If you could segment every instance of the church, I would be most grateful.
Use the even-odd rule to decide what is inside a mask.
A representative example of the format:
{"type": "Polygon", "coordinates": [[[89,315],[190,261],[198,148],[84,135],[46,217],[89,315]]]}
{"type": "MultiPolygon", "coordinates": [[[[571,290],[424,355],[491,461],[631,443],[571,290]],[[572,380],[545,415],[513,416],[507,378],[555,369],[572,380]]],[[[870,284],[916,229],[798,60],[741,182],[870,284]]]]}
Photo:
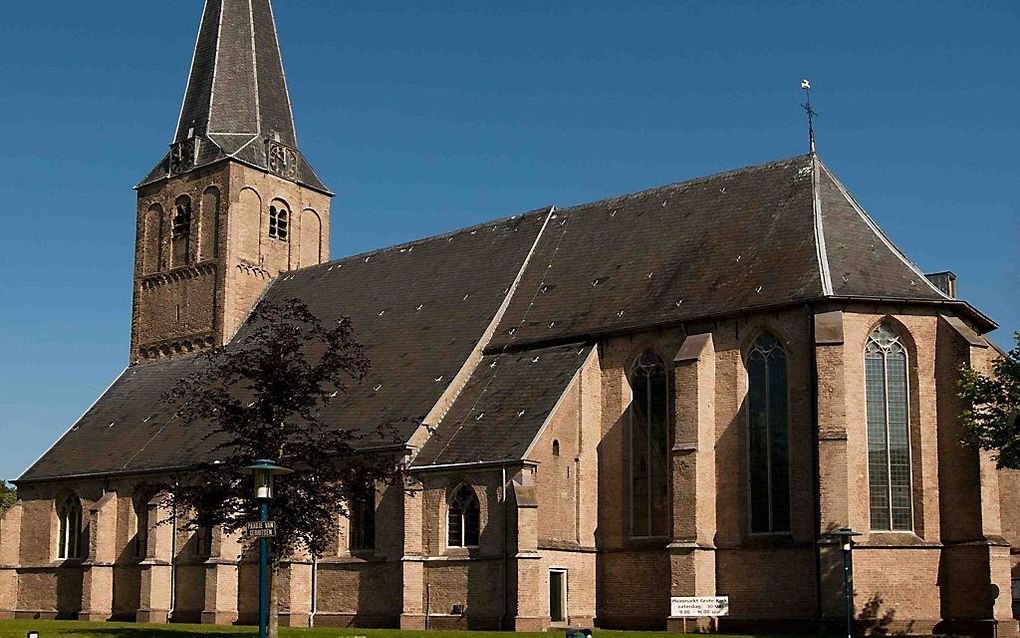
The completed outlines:
{"type": "Polygon", "coordinates": [[[258,302],[299,298],[326,323],[348,315],[373,369],[330,418],[339,427],[368,430],[395,423],[400,442],[364,440],[363,446],[405,455],[412,480],[409,490],[385,486],[341,522],[334,546],[322,557],[296,556],[284,565],[279,583],[281,622],[287,625],[538,631],[567,626],[668,630],[813,631],[842,626],[843,554],[831,531],[853,527],[854,609],[858,632],[1018,636],[1020,560],[1020,474],[998,470],[989,456],[960,445],[958,374],[964,364],[986,371],[999,352],[985,337],[997,324],[957,295],[953,273],[924,274],[886,235],[815,152],[580,205],[542,207],[451,233],[335,260],[329,255],[331,193],[300,150],[270,0],[206,0],[176,134],[164,155],[137,186],[137,232],[129,364],[89,410],[17,480],[19,500],[0,520],[0,617],[234,624],[255,621],[257,568],[240,540],[217,529],[191,530],[143,487],[155,478],[201,470],[216,463],[200,426],[183,424],[160,397],[193,368],[197,353],[229,343],[258,302]],[[728,596],[730,613],[718,621],[672,617],[672,597],[728,596]]]}

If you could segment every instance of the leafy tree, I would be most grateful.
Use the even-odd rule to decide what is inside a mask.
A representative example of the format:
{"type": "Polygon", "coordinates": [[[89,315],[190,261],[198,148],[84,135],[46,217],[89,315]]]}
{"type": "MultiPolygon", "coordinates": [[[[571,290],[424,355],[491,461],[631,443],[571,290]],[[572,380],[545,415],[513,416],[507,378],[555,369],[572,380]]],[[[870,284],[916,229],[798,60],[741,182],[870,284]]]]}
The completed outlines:
{"type": "MultiPolygon", "coordinates": [[[[370,492],[378,482],[399,482],[403,474],[403,456],[392,453],[367,453],[356,450],[358,440],[394,435],[386,425],[367,432],[347,429],[321,419],[325,407],[344,398],[352,386],[364,380],[370,368],[363,348],[355,339],[349,318],[343,318],[334,326],[326,327],[299,299],[277,304],[263,301],[253,312],[233,343],[204,355],[201,370],[178,383],[165,399],[178,407],[178,417],[190,425],[207,428],[207,442],[221,460],[210,470],[176,477],[168,487],[172,506],[195,528],[221,528],[230,533],[240,533],[247,523],[259,520],[258,504],[253,499],[253,480],[243,469],[259,459],[272,459],[294,471],[276,481],[271,508],[277,531],[269,552],[274,572],[282,560],[300,551],[321,557],[336,538],[338,516],[347,514],[346,505],[370,492]]],[[[275,621],[275,590],[271,612],[275,621]]]]}
{"type": "Polygon", "coordinates": [[[16,488],[12,486],[5,481],[0,481],[0,515],[5,512],[17,502],[17,493],[16,488]]]}
{"type": "Polygon", "coordinates": [[[1020,419],[1017,414],[1020,409],[1020,331],[1015,335],[1016,345],[1011,351],[993,363],[993,376],[987,376],[969,367],[963,369],[960,384],[960,395],[966,406],[960,416],[965,429],[965,440],[974,447],[993,452],[999,468],[1020,469],[1020,419]]]}

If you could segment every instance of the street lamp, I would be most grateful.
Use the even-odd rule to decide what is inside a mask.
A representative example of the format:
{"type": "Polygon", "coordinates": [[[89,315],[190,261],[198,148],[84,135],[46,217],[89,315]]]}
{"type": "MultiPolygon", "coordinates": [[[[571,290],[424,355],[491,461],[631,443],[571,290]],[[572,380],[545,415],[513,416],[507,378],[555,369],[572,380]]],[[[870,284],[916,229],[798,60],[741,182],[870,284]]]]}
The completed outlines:
{"type": "Polygon", "coordinates": [[[852,638],[853,626],[853,582],[852,561],[853,537],[862,535],[850,528],[845,527],[834,531],[830,534],[839,539],[844,559],[844,587],[846,634],[847,638],[852,638]]]}
{"type": "Polygon", "coordinates": [[[275,534],[275,526],[268,525],[269,519],[269,504],[273,496],[273,485],[275,476],[291,473],[293,471],[283,467],[270,460],[261,459],[243,469],[254,476],[255,496],[260,505],[260,521],[262,525],[256,528],[255,534],[259,539],[260,564],[259,569],[259,638],[267,638],[269,601],[268,578],[268,539],[275,534]]]}

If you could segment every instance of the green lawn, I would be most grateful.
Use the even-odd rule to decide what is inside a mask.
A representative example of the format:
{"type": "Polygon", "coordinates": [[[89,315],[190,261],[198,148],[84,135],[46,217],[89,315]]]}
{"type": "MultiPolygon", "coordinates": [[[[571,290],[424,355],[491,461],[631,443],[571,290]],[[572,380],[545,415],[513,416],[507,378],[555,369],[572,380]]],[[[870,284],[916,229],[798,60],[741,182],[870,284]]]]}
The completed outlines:
{"type": "MultiPolygon", "coordinates": [[[[65,638],[141,638],[151,636],[155,638],[188,638],[194,636],[233,638],[258,635],[254,628],[192,625],[148,625],[113,623],[89,623],[62,621],[19,621],[0,621],[0,638],[24,638],[29,630],[39,631],[40,638],[56,637],[65,638]]],[[[314,638],[362,636],[369,638],[507,638],[507,632],[416,632],[393,630],[344,629],[338,628],[301,629],[281,628],[281,636],[288,638],[314,638]]],[[[662,632],[628,632],[596,630],[595,638],[677,638],[681,635],[662,632]]],[[[552,636],[563,636],[559,631],[555,633],[519,634],[533,638],[548,638],[552,636]]]]}

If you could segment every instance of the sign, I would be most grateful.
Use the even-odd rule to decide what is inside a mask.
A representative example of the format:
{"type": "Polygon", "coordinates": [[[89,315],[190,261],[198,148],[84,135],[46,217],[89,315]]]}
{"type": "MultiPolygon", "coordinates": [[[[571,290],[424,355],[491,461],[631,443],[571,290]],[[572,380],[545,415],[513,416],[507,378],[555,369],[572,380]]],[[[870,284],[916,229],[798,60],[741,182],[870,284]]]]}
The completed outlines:
{"type": "Polygon", "coordinates": [[[245,525],[245,535],[252,538],[272,538],[276,536],[276,526],[275,521],[263,521],[261,522],[251,522],[245,525]]]}
{"type": "Polygon", "coordinates": [[[671,616],[678,618],[697,618],[727,616],[729,611],[729,600],[727,595],[719,597],[671,597],[671,616]]]}

